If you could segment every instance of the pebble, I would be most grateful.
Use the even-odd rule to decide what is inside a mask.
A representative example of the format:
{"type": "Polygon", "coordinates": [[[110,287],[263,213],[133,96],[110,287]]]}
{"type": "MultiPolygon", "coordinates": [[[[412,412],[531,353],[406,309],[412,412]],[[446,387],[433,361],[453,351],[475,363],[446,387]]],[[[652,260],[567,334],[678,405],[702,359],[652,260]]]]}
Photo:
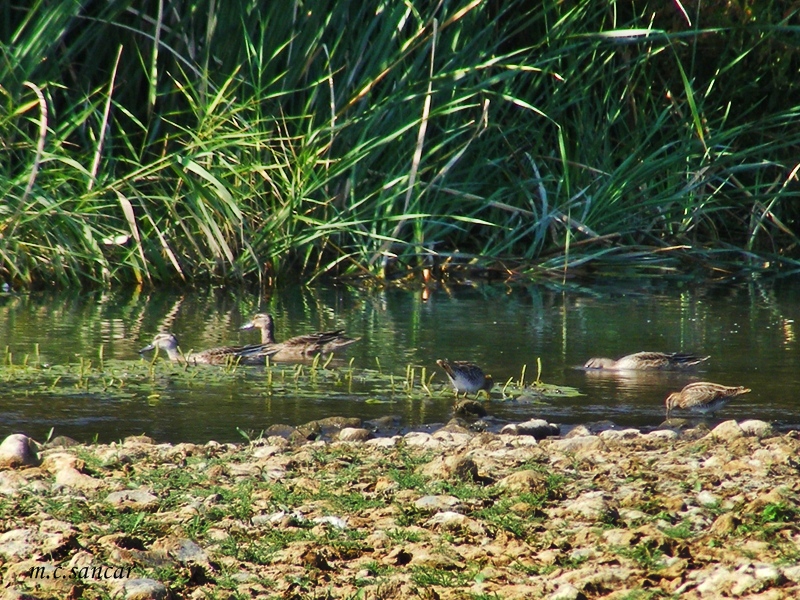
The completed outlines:
{"type": "Polygon", "coordinates": [[[140,578],[136,579],[129,579],[117,584],[112,594],[112,598],[121,598],[124,600],[162,600],[167,598],[167,589],[161,582],[148,578],[140,578]]]}
{"type": "Polygon", "coordinates": [[[11,434],[4,439],[0,446],[0,468],[14,468],[28,466],[34,466],[40,464],[38,449],[38,443],[24,434],[11,434]]]}

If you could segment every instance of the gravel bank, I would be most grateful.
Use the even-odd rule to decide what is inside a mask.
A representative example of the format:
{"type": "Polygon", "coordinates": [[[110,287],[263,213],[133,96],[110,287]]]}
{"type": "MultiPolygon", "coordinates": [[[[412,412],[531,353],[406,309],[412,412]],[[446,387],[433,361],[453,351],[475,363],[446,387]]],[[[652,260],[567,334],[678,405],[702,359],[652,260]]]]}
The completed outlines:
{"type": "Polygon", "coordinates": [[[377,438],[352,422],[314,424],[244,444],[157,444],[143,436],[108,445],[68,445],[64,439],[44,449],[13,435],[0,452],[0,516],[0,564],[6,598],[128,598],[435,599],[724,598],[778,599],[800,597],[800,504],[800,432],[776,433],[763,421],[723,422],[710,431],[702,427],[685,431],[608,430],[595,435],[580,426],[565,436],[538,440],[530,435],[472,433],[454,421],[438,431],[377,438]],[[326,426],[334,441],[307,441],[326,426]]]}

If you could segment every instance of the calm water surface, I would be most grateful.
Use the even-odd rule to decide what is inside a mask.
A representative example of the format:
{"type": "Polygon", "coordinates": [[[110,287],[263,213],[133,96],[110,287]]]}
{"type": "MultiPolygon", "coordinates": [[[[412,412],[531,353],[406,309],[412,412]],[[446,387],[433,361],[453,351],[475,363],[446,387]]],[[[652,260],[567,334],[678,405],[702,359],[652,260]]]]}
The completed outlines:
{"type": "Polygon", "coordinates": [[[754,391],[730,404],[714,420],[760,418],[784,428],[800,426],[800,404],[796,390],[800,362],[795,322],[800,318],[800,283],[784,280],[766,282],[757,280],[734,285],[704,286],[655,281],[613,286],[486,286],[431,289],[429,294],[400,290],[368,291],[345,288],[281,289],[269,296],[222,289],[192,294],[156,293],[11,294],[0,296],[0,348],[6,348],[0,383],[0,436],[20,431],[42,441],[51,432],[85,441],[113,441],[132,434],[147,434],[160,441],[244,441],[237,428],[256,434],[274,424],[298,424],[329,416],[356,416],[366,420],[394,414],[405,429],[446,422],[452,412],[452,393],[445,390],[445,377],[434,364],[437,357],[476,361],[499,382],[518,377],[526,364],[528,381],[535,375],[537,358],[542,359],[542,381],[578,388],[584,395],[535,404],[501,400],[498,385],[487,407],[494,426],[537,417],[564,425],[609,420],[620,426],[654,427],[663,421],[665,395],[696,379],[750,387],[754,391]],[[362,337],[337,368],[344,373],[352,364],[354,384],[336,384],[332,379],[298,386],[269,386],[264,368],[246,367],[231,373],[222,368],[199,366],[192,373],[160,362],[147,386],[126,385],[129,370],[141,379],[150,364],[136,353],[162,328],[176,332],[185,350],[257,341],[254,332],[238,332],[238,327],[257,311],[269,311],[276,317],[278,339],[324,329],[345,328],[349,335],[362,337]],[[593,356],[617,357],[640,350],[689,351],[712,356],[705,366],[695,374],[654,374],[626,377],[584,372],[575,368],[593,356]],[[404,379],[408,364],[435,372],[433,397],[409,396],[357,376],[366,368],[404,379]],[[101,346],[104,372],[88,389],[55,375],[59,368],[99,368],[101,346]],[[20,365],[38,360],[42,369],[27,368],[24,382],[20,365]]]}

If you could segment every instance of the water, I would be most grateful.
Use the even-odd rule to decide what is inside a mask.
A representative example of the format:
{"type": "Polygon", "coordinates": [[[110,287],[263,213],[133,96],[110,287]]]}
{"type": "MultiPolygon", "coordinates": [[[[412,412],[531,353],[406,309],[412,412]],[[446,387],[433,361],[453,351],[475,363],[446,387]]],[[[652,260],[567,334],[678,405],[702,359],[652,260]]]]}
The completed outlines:
{"type": "Polygon", "coordinates": [[[406,429],[447,421],[452,413],[452,395],[434,361],[443,357],[477,362],[499,382],[487,407],[495,425],[537,417],[565,425],[610,420],[620,426],[654,427],[663,421],[665,396],[695,379],[750,387],[754,391],[728,405],[713,420],[759,418],[783,428],[800,427],[800,407],[795,390],[799,363],[795,325],[800,311],[800,285],[786,280],[752,281],[735,284],[690,285],[661,281],[592,286],[483,286],[433,289],[429,291],[362,290],[339,287],[282,289],[268,297],[246,292],[221,289],[186,294],[137,292],[20,294],[0,295],[0,348],[7,347],[4,367],[0,371],[0,437],[18,431],[42,440],[51,434],[107,442],[142,433],[161,441],[244,441],[237,428],[255,435],[273,424],[298,424],[329,416],[355,416],[366,420],[395,414],[406,429]],[[278,340],[322,329],[345,328],[350,336],[361,336],[331,377],[312,382],[305,371],[298,385],[288,380],[269,386],[264,368],[248,367],[231,372],[219,367],[184,368],[159,362],[148,378],[149,363],[136,353],[162,328],[176,332],[184,350],[257,341],[257,333],[237,330],[257,310],[274,314],[278,340]],[[636,377],[588,373],[574,368],[593,356],[616,357],[639,350],[692,351],[712,358],[695,374],[643,374],[636,377]],[[500,389],[508,378],[518,379],[525,364],[527,382],[536,376],[537,359],[541,359],[543,381],[578,388],[584,395],[534,404],[500,400],[500,389]],[[433,398],[419,392],[410,397],[398,390],[409,364],[435,373],[433,398]],[[87,386],[60,375],[67,365],[74,376],[82,366],[99,374],[87,386]],[[387,383],[390,373],[396,379],[394,394],[387,383]],[[351,384],[341,377],[347,371],[355,374],[351,384]],[[22,368],[38,360],[44,368],[22,368]],[[380,370],[382,377],[360,376],[380,370]]]}

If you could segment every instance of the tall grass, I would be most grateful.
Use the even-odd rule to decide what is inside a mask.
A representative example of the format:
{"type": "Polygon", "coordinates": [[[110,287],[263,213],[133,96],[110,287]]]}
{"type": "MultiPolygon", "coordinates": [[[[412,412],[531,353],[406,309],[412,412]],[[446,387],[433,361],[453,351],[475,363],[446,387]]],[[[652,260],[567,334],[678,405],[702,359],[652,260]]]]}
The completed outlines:
{"type": "Polygon", "coordinates": [[[2,32],[0,135],[0,275],[16,285],[202,282],[346,274],[380,274],[386,266],[501,259],[520,273],[607,267],[623,262],[671,270],[686,261],[795,265],[800,105],[797,100],[798,15],[788,2],[771,1],[740,15],[719,7],[686,16],[662,4],[444,1],[436,4],[337,2],[131,2],[78,3],[38,0],[30,7],[8,6],[2,32]]]}

